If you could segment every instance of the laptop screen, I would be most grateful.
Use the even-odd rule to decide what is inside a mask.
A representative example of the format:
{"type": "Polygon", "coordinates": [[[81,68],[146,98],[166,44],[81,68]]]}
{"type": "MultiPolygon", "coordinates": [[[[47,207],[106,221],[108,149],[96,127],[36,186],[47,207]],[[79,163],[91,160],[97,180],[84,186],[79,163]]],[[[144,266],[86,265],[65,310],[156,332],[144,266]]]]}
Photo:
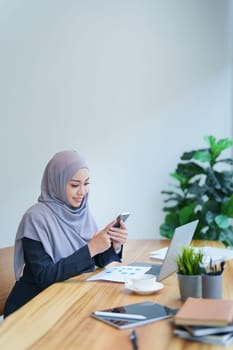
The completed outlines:
{"type": "Polygon", "coordinates": [[[191,242],[196,228],[198,223],[198,220],[196,220],[181,226],[177,227],[172,238],[166,254],[157,279],[157,281],[160,281],[165,278],[169,275],[177,270],[177,266],[175,261],[177,254],[180,254],[183,246],[188,246],[191,242]]]}

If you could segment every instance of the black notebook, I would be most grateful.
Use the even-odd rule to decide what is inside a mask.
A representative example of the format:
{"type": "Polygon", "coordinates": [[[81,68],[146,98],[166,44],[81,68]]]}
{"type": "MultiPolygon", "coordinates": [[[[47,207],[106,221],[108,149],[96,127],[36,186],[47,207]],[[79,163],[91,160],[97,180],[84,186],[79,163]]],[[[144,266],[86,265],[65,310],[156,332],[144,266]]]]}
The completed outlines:
{"type": "Polygon", "coordinates": [[[141,325],[157,321],[171,317],[177,312],[177,309],[172,309],[160,304],[149,301],[115,307],[114,308],[108,309],[92,312],[91,316],[103,322],[119,329],[123,329],[141,325]]]}

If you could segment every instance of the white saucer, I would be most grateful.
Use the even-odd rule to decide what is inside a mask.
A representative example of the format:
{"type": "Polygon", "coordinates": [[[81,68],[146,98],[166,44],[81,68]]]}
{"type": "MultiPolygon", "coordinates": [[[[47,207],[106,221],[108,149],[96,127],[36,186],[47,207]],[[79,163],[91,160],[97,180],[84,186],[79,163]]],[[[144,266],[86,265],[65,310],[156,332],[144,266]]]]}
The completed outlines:
{"type": "Polygon", "coordinates": [[[134,292],[134,293],[143,295],[150,294],[154,293],[162,289],[163,287],[164,289],[164,285],[162,283],[156,282],[154,283],[153,287],[147,290],[143,290],[133,287],[132,284],[130,284],[126,282],[125,284],[125,288],[129,290],[130,291],[134,292]]]}

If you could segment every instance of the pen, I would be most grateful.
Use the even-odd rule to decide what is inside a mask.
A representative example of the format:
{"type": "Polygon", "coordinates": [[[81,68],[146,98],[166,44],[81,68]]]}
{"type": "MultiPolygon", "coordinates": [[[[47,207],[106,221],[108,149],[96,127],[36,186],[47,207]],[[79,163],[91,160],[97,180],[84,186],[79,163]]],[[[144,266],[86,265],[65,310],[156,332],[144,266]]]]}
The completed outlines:
{"type": "Polygon", "coordinates": [[[204,269],[204,273],[208,275],[221,275],[223,273],[225,262],[223,259],[220,263],[219,265],[219,263],[215,263],[213,266],[213,262],[212,259],[211,257],[209,265],[204,269]]]}
{"type": "Polygon", "coordinates": [[[94,315],[99,316],[109,317],[114,318],[127,319],[142,320],[146,319],[146,317],[142,315],[132,314],[128,314],[112,312],[96,311],[95,310],[94,315]]]}
{"type": "Polygon", "coordinates": [[[130,339],[132,343],[133,347],[134,350],[139,350],[137,340],[137,335],[135,330],[132,330],[130,335],[130,339]]]}

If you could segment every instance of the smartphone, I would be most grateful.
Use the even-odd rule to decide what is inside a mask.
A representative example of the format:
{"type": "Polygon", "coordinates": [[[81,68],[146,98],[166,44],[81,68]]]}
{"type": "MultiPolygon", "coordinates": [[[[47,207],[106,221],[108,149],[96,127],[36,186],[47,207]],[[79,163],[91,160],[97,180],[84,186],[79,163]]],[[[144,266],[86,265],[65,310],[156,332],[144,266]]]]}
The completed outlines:
{"type": "Polygon", "coordinates": [[[124,222],[127,220],[130,215],[130,213],[128,212],[124,212],[126,213],[122,213],[118,215],[116,219],[118,221],[112,226],[115,227],[120,227],[120,221],[122,220],[124,222]]]}

